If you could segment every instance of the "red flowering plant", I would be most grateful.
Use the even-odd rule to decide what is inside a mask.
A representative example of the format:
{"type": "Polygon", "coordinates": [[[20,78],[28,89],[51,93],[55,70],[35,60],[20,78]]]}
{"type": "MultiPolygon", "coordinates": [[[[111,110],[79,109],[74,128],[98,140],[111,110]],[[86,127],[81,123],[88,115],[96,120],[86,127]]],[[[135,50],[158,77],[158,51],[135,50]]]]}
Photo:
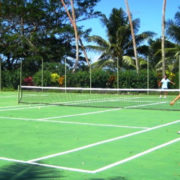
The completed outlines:
{"type": "Polygon", "coordinates": [[[26,78],[24,78],[23,83],[24,85],[31,86],[33,85],[33,80],[31,76],[30,76],[26,78]]]}

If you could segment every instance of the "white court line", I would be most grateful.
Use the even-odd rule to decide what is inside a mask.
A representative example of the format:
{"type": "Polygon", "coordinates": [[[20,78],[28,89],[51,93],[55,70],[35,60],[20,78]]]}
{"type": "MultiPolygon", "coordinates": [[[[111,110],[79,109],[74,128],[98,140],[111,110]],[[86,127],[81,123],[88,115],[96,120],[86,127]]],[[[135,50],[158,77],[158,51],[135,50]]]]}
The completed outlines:
{"type": "Polygon", "coordinates": [[[13,98],[11,97],[17,98],[19,96],[17,95],[13,95],[5,96],[7,95],[1,96],[0,94],[0,99],[3,98],[1,99],[6,98],[13,98]]]}
{"type": "Polygon", "coordinates": [[[1,160],[7,161],[20,163],[24,164],[35,165],[45,167],[59,169],[71,171],[85,173],[94,173],[94,171],[79,169],[75,168],[71,168],[62,166],[58,166],[46,164],[31,162],[29,162],[21,160],[12,159],[10,158],[0,157],[0,161],[1,160]]]}
{"type": "Polygon", "coordinates": [[[44,120],[53,119],[58,119],[71,117],[80,116],[84,116],[94,114],[98,114],[107,112],[118,111],[122,109],[123,108],[117,108],[115,109],[111,109],[98,111],[83,113],[81,113],[69,115],[58,116],[54,117],[42,118],[40,118],[44,120]]]}
{"type": "Polygon", "coordinates": [[[16,105],[14,106],[4,106],[0,107],[0,111],[2,109],[15,108],[28,107],[32,107],[32,105],[16,105]]]}
{"type": "Polygon", "coordinates": [[[124,107],[125,109],[132,108],[142,107],[145,106],[143,107],[148,106],[155,105],[164,104],[168,102],[154,102],[156,103],[146,104],[136,105],[124,107]]]}
{"type": "Polygon", "coordinates": [[[114,167],[127,162],[143,156],[150,153],[165,147],[170,145],[172,144],[180,141],[180,138],[177,138],[175,139],[160,145],[156,146],[145,151],[132,156],[127,158],[114,163],[108,165],[98,169],[90,171],[90,170],[79,169],[75,168],[71,168],[67,167],[59,166],[52,165],[39,163],[26,161],[19,160],[13,159],[2,157],[0,157],[0,160],[4,160],[7,161],[20,163],[32,165],[36,165],[39,166],[52,168],[66,170],[71,171],[84,173],[88,173],[93,174],[101,172],[114,167]]]}
{"type": "Polygon", "coordinates": [[[135,132],[121,136],[116,137],[94,143],[80,147],[66,151],[53,154],[49,155],[34,159],[27,161],[30,162],[34,162],[46,159],[55,157],[60,156],[67,154],[68,154],[82,150],[86,149],[100,145],[111,142],[126,138],[136,135],[140,134],[154,130],[164,127],[168,126],[173,124],[180,123],[180,120],[176,120],[178,121],[175,121],[161,125],[160,125],[147,129],[135,132]]]}
{"type": "MultiPolygon", "coordinates": [[[[157,102],[159,103],[155,102],[157,103],[145,104],[143,104],[131,106],[128,106],[120,108],[116,108],[103,111],[99,111],[93,112],[91,113],[93,114],[97,112],[101,113],[102,112],[115,111],[123,109],[134,108],[146,106],[155,105],[167,103],[168,102],[157,102]]],[[[44,105],[40,104],[42,105],[38,105],[32,106],[30,107],[26,106],[22,108],[21,107],[23,106],[18,107],[17,105],[17,108],[3,109],[0,108],[0,112],[4,111],[8,111],[23,110],[37,108],[43,108],[41,107],[45,108],[51,106],[58,106],[58,104],[56,105],[44,105]]],[[[62,118],[62,116],[56,116],[58,117],[54,117],[44,118],[45,119],[53,119],[62,118]]],[[[82,115],[88,115],[90,114],[85,113],[82,113],[82,115]]],[[[66,116],[69,117],[71,117],[76,115],[68,115],[70,116],[66,116]]],[[[77,114],[77,116],[80,116],[80,114],[77,114]]],[[[65,117],[64,115],[63,119],[65,117]]]]}
{"type": "Polygon", "coordinates": [[[110,109],[101,111],[97,111],[93,112],[83,113],[70,115],[58,116],[55,117],[41,118],[46,120],[51,119],[56,119],[65,118],[78,116],[82,116],[86,115],[95,114],[107,112],[116,111],[124,109],[133,108],[147,106],[154,105],[163,104],[167,102],[163,102],[157,103],[157,102],[155,103],[148,104],[144,104],[133,106],[128,106],[121,108],[110,109]]]}
{"type": "Polygon", "coordinates": [[[177,142],[180,141],[180,138],[177,138],[173,140],[157,146],[149,149],[145,151],[132,156],[127,158],[114,163],[108,165],[98,169],[93,172],[96,173],[104,171],[108,169],[112,168],[121,164],[123,164],[127,162],[135,159],[150,153],[157,150],[165,147],[172,144],[177,142]]]}
{"type": "Polygon", "coordinates": [[[58,106],[56,105],[40,105],[28,106],[28,105],[23,107],[21,106],[18,107],[17,105],[17,108],[1,109],[0,108],[0,112],[7,111],[12,111],[19,110],[23,110],[37,108],[46,108],[50,106],[58,106]]]}
{"type": "Polygon", "coordinates": [[[132,98],[128,97],[130,98],[119,97],[107,98],[99,99],[99,97],[95,99],[90,99],[86,100],[88,99],[76,101],[60,102],[60,104],[65,105],[74,105],[83,104],[87,104],[95,102],[95,103],[108,102],[118,102],[119,100],[123,100],[124,102],[128,102],[125,100],[139,99],[139,97],[130,97],[132,98]]]}
{"type": "MultiPolygon", "coordinates": [[[[0,99],[3,98],[1,99],[6,98],[13,98],[11,97],[17,98],[18,96],[18,94],[11,95],[7,96],[6,95],[2,96],[1,95],[0,93],[0,99]]],[[[40,95],[36,94],[38,95],[33,94],[29,94],[25,96],[35,97],[38,97],[40,95]]],[[[41,95],[41,97],[44,96],[49,96],[47,95],[41,95]]]]}
{"type": "Polygon", "coordinates": [[[144,127],[130,126],[116,125],[110,124],[106,124],[90,123],[77,122],[67,121],[57,121],[53,120],[37,119],[33,119],[23,118],[7,117],[0,117],[0,119],[16,120],[27,121],[43,122],[52,123],[67,124],[83,125],[91,126],[102,127],[109,127],[124,128],[140,129],[148,129],[148,127],[144,127]]]}

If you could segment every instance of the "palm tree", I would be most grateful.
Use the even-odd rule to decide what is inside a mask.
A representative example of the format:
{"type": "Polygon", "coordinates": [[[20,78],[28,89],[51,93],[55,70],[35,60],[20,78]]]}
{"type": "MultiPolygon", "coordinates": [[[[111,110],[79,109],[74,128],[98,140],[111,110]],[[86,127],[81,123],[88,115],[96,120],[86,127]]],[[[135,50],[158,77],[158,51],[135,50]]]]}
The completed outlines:
{"type": "Polygon", "coordinates": [[[73,0],[70,0],[72,12],[72,15],[70,15],[69,11],[64,1],[65,0],[61,0],[61,4],[62,3],[65,10],[69,18],[74,30],[76,45],[76,61],[74,69],[76,68],[79,58],[79,41],[77,28],[76,23],[76,19],[75,15],[74,6],[73,0]]]}
{"type": "Polygon", "coordinates": [[[133,43],[134,57],[135,57],[136,65],[136,70],[138,75],[139,73],[139,64],[137,56],[137,51],[135,37],[133,26],[131,15],[128,3],[128,0],[125,0],[126,8],[127,8],[127,12],[129,20],[130,28],[131,28],[131,32],[133,43]]]}
{"type": "MultiPolygon", "coordinates": [[[[178,68],[178,66],[180,55],[180,11],[179,11],[175,14],[175,18],[176,19],[167,21],[167,28],[166,26],[167,31],[166,32],[170,39],[172,39],[173,42],[165,41],[166,45],[166,48],[164,50],[167,55],[166,62],[166,67],[168,71],[173,72],[177,72],[178,68]]],[[[164,63],[161,61],[155,66],[160,68],[160,64],[164,63]]]]}
{"type": "MultiPolygon", "coordinates": [[[[104,15],[103,15],[101,20],[107,29],[108,40],[106,40],[99,36],[93,36],[89,37],[89,41],[94,42],[97,44],[95,45],[88,46],[89,49],[99,52],[101,52],[101,54],[98,60],[95,64],[96,67],[105,67],[110,66],[116,69],[118,63],[118,67],[123,68],[132,68],[136,67],[135,62],[133,58],[133,45],[130,27],[127,15],[126,14],[120,7],[120,9],[116,9],[114,8],[109,18],[109,19],[104,15]]],[[[139,20],[137,19],[132,22],[134,27],[135,38],[137,45],[137,50],[142,49],[141,43],[148,38],[153,36],[153,32],[145,32],[141,34],[137,35],[138,30],[139,26],[139,20]]]]}
{"type": "Polygon", "coordinates": [[[86,61],[89,67],[89,62],[87,54],[85,48],[81,39],[79,35],[78,36],[78,32],[76,24],[76,17],[75,13],[74,4],[73,0],[70,0],[71,5],[72,15],[70,13],[64,1],[65,0],[61,0],[61,2],[66,12],[67,16],[68,16],[72,26],[73,26],[75,36],[76,46],[76,60],[73,71],[75,71],[76,68],[79,60],[79,41],[81,46],[81,47],[85,57],[86,61]]]}
{"type": "Polygon", "coordinates": [[[165,16],[166,4],[166,0],[163,0],[163,4],[162,17],[162,42],[161,46],[162,54],[162,73],[164,77],[165,74],[165,48],[164,44],[165,40],[165,16]]]}
{"type": "MultiPolygon", "coordinates": [[[[161,47],[162,43],[162,39],[160,38],[159,38],[155,40],[149,39],[147,47],[149,48],[144,53],[145,58],[147,56],[149,57],[150,67],[152,71],[156,72],[160,75],[161,73],[161,79],[162,77],[162,51],[161,47]]],[[[166,40],[165,39],[166,49],[165,47],[166,59],[166,70],[173,69],[174,71],[176,65],[175,60],[176,62],[175,58],[174,53],[175,55],[176,46],[173,42],[166,40]],[[174,67],[174,68],[169,68],[172,64],[174,67]]]]}
{"type": "Polygon", "coordinates": [[[177,45],[173,48],[168,50],[170,50],[173,51],[175,56],[176,56],[177,59],[180,54],[180,8],[179,6],[179,10],[175,15],[175,20],[173,21],[174,20],[169,20],[167,23],[167,34],[176,44],[177,45]]]}

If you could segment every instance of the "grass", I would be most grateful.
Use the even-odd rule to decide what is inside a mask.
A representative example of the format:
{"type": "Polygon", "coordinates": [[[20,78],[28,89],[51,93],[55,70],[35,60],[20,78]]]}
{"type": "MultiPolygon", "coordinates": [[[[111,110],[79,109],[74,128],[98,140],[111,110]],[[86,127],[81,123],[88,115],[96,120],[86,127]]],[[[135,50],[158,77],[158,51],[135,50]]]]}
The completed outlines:
{"type": "Polygon", "coordinates": [[[17,92],[0,92],[0,129],[1,135],[0,142],[1,146],[0,151],[0,167],[13,164],[13,161],[23,161],[18,164],[30,162],[32,166],[38,167],[32,163],[37,163],[39,167],[46,166],[45,169],[56,169],[64,176],[58,179],[69,180],[112,179],[123,180],[150,180],[154,179],[161,180],[167,180],[171,179],[176,180],[180,179],[180,174],[179,170],[180,166],[180,136],[176,133],[180,128],[180,120],[178,111],[139,110],[133,109],[84,108],[80,107],[28,105],[22,104],[17,105],[17,92]],[[52,158],[47,158],[50,154],[52,158]],[[127,158],[133,158],[130,160],[127,158]]]}

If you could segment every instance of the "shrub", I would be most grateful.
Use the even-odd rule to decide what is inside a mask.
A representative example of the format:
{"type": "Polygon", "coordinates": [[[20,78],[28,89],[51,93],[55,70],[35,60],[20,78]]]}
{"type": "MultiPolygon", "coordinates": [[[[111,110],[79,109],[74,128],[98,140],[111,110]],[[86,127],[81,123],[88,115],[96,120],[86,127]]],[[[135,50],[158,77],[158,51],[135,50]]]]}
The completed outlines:
{"type": "Polygon", "coordinates": [[[2,86],[3,90],[5,88],[13,89],[17,89],[18,86],[20,82],[20,73],[18,69],[16,70],[6,70],[2,71],[2,75],[1,80],[2,78],[2,86]]]}
{"type": "MultiPolygon", "coordinates": [[[[37,71],[39,72],[35,73],[33,77],[34,83],[36,86],[41,86],[42,84],[42,71],[37,71]]],[[[43,74],[43,85],[46,86],[51,86],[51,79],[50,72],[48,71],[44,71],[43,74]]]]}
{"type": "Polygon", "coordinates": [[[25,85],[29,86],[33,86],[33,80],[31,76],[30,76],[26,78],[24,78],[23,83],[25,85]]]}
{"type": "Polygon", "coordinates": [[[51,85],[57,86],[58,85],[60,76],[56,73],[51,73],[50,77],[51,75],[51,85]]]}

